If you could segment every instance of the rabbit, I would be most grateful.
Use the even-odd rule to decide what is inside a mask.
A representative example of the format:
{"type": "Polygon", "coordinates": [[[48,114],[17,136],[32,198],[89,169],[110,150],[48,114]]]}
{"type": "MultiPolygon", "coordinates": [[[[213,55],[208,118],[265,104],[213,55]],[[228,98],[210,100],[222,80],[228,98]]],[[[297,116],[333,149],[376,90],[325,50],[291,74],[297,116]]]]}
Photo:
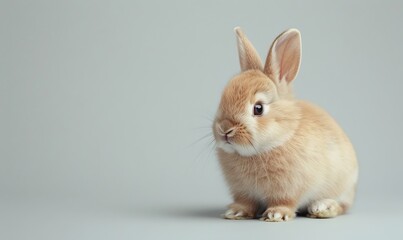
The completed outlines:
{"type": "Polygon", "coordinates": [[[256,218],[270,222],[280,222],[294,219],[297,213],[313,218],[332,218],[344,213],[350,208],[354,200],[358,174],[358,165],[354,149],[349,139],[333,118],[322,109],[308,102],[293,98],[291,85],[299,70],[301,59],[301,37],[298,29],[289,29],[279,35],[272,43],[264,67],[257,52],[240,28],[236,26],[235,31],[241,69],[241,73],[232,78],[223,91],[212,129],[216,145],[216,153],[224,176],[233,198],[233,202],[223,216],[227,219],[247,219],[256,218]]]}

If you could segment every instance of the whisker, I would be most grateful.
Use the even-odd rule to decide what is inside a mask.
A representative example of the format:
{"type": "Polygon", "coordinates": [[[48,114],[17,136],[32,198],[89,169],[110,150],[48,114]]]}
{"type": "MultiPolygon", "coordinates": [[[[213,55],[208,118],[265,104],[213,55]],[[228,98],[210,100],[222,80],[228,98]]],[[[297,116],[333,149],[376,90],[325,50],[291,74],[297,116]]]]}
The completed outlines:
{"type": "Polygon", "coordinates": [[[209,126],[203,126],[201,127],[197,127],[191,129],[193,130],[206,129],[210,129],[213,127],[209,126]]]}
{"type": "Polygon", "coordinates": [[[185,147],[188,148],[195,145],[196,144],[205,139],[208,137],[213,137],[213,135],[211,132],[207,134],[198,139],[189,145],[185,147]]]}
{"type": "Polygon", "coordinates": [[[209,157],[209,155],[210,157],[213,151],[216,147],[216,142],[214,138],[213,137],[212,142],[211,140],[208,144],[208,147],[210,147],[210,150],[207,156],[209,157]]]}
{"type": "Polygon", "coordinates": [[[255,151],[258,156],[259,154],[259,153],[249,138],[250,137],[246,137],[246,138],[255,151]]]}
{"type": "Polygon", "coordinates": [[[195,159],[195,160],[199,160],[203,154],[204,153],[210,148],[209,154],[211,154],[212,150],[214,149],[213,147],[215,144],[215,139],[213,138],[212,137],[211,141],[207,142],[209,143],[205,145],[204,146],[200,152],[198,153],[195,159]],[[213,143],[214,143],[214,145],[210,145],[213,143]]]}
{"type": "Polygon", "coordinates": [[[203,115],[205,116],[202,116],[204,119],[210,121],[208,122],[213,122],[214,120],[214,118],[212,118],[209,116],[203,115]]]}

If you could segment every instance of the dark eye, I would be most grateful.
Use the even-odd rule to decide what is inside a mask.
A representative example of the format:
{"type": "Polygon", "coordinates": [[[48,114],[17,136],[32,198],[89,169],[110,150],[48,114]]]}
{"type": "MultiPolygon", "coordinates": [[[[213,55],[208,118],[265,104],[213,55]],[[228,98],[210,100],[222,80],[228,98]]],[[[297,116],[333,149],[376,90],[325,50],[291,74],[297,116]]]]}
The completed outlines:
{"type": "Polygon", "coordinates": [[[255,116],[259,116],[263,114],[263,104],[259,103],[256,103],[254,106],[254,114],[255,116]]]}

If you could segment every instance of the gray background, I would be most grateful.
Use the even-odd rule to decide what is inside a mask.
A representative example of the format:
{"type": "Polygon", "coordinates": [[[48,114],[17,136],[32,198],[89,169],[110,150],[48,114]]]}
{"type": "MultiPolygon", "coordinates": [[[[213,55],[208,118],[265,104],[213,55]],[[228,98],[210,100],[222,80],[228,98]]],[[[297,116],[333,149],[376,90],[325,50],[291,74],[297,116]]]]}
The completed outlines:
{"type": "Polygon", "coordinates": [[[336,239],[391,236],[396,239],[403,236],[403,207],[401,143],[403,116],[402,112],[403,4],[397,1],[159,1],[8,1],[0,0],[0,239],[206,239],[285,238],[300,237],[336,239]],[[324,107],[339,121],[355,145],[360,164],[360,179],[356,204],[348,215],[329,220],[316,220],[300,218],[288,223],[276,224],[257,221],[226,221],[219,217],[231,200],[209,141],[209,129],[223,88],[228,80],[240,70],[232,28],[238,25],[242,27],[264,58],[273,39],[282,31],[293,26],[301,30],[303,42],[303,59],[301,69],[294,86],[298,96],[324,107]]]}

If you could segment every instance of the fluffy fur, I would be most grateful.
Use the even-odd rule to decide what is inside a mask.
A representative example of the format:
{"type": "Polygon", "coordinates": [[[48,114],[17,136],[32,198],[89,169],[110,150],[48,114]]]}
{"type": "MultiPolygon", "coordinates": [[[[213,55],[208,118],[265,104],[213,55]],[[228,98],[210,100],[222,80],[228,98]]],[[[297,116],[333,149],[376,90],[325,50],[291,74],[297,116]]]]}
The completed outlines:
{"type": "Polygon", "coordinates": [[[294,98],[291,89],[291,83],[296,76],[299,68],[301,55],[301,40],[299,30],[291,29],[278,36],[271,46],[264,68],[255,49],[240,29],[235,28],[242,72],[231,80],[224,90],[217,114],[213,124],[213,131],[217,145],[217,155],[234,200],[224,216],[229,219],[238,219],[253,218],[261,215],[261,219],[267,221],[286,221],[292,219],[297,211],[306,213],[308,217],[323,218],[334,217],[345,212],[353,204],[358,173],[358,168],[354,150],[348,138],[340,127],[325,111],[314,105],[294,98]],[[264,110],[261,116],[254,116],[253,108],[256,103],[262,104],[264,110]],[[257,212],[264,207],[262,215],[257,212]]]}

